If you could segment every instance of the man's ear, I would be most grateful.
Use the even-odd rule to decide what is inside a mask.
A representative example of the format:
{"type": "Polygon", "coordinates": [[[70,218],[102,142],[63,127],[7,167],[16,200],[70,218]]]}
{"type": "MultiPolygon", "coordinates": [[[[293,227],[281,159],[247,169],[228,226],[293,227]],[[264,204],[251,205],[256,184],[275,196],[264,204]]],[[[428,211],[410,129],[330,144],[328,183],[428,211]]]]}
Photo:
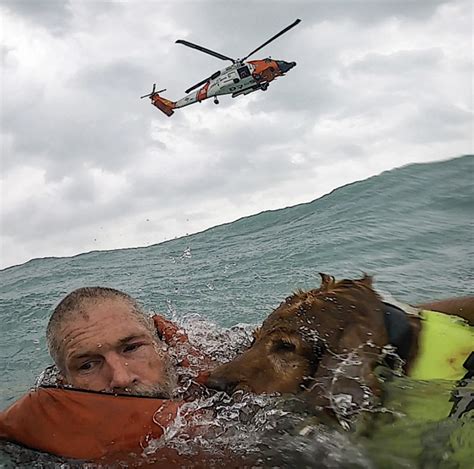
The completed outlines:
{"type": "Polygon", "coordinates": [[[62,386],[71,384],[67,378],[66,379],[66,374],[57,367],[58,371],[56,377],[56,381],[58,385],[62,386]]]}
{"type": "Polygon", "coordinates": [[[54,368],[55,370],[54,375],[54,379],[56,383],[60,386],[73,385],[67,377],[67,373],[65,369],[61,366],[56,363],[55,362],[54,368]]]}

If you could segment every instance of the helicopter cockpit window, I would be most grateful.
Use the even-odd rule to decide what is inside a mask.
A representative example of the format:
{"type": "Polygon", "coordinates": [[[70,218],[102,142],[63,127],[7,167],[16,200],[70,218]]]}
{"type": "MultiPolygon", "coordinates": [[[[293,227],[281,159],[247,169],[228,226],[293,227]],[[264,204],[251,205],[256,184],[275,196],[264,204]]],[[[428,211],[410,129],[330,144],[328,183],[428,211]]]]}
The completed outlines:
{"type": "Polygon", "coordinates": [[[237,71],[239,75],[240,79],[242,79],[246,78],[250,76],[250,72],[247,66],[245,66],[238,68],[237,71]]]}

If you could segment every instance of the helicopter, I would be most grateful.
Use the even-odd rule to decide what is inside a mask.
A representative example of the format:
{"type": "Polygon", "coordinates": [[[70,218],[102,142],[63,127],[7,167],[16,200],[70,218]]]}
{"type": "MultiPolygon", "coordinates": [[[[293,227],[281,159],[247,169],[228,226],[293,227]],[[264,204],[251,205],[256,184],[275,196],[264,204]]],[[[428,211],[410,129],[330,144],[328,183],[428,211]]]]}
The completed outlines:
{"type": "Polygon", "coordinates": [[[296,62],[288,62],[280,60],[274,60],[269,57],[261,60],[246,60],[252,55],[300,23],[300,18],[295,21],[265,42],[244,57],[236,59],[229,57],[212,50],[182,39],[177,40],[176,43],[184,45],[223,60],[233,62],[229,66],[216,72],[184,91],[187,95],[177,101],[172,101],[159,95],[167,89],[156,91],[156,84],[154,84],[151,93],[141,96],[141,99],[149,97],[154,105],[169,117],[173,114],[175,109],[187,106],[204,100],[213,97],[215,105],[220,103],[217,96],[231,94],[233,98],[260,90],[267,91],[270,82],[280,76],[284,76],[290,69],[296,66],[296,62]]]}

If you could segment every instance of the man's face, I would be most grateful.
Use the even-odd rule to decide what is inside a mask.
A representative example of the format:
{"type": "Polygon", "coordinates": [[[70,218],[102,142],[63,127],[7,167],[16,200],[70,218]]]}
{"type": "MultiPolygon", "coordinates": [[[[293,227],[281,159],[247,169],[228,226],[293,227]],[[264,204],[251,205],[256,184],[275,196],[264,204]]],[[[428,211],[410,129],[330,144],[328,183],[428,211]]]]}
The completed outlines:
{"type": "Polygon", "coordinates": [[[67,383],[75,387],[88,390],[149,395],[170,394],[172,385],[168,369],[168,363],[156,337],[132,312],[132,306],[125,300],[118,297],[85,302],[80,313],[63,325],[60,331],[61,351],[63,362],[63,374],[67,383]]]}

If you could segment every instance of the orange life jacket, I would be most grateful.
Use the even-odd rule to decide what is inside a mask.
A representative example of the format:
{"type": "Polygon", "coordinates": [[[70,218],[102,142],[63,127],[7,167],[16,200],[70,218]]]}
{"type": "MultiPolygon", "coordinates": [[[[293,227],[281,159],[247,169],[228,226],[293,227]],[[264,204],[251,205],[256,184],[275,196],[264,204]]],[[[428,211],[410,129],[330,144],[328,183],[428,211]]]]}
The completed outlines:
{"type": "MultiPolygon", "coordinates": [[[[0,438],[42,451],[65,457],[94,460],[134,453],[140,454],[149,440],[161,437],[165,429],[173,420],[184,401],[122,395],[113,395],[97,392],[51,387],[41,387],[31,391],[0,414],[0,438]]],[[[198,361],[204,368],[210,364],[210,360],[188,342],[187,335],[171,322],[160,316],[154,316],[154,321],[161,338],[171,346],[181,345],[187,348],[187,353],[202,360],[193,360],[193,367],[198,361]]],[[[206,372],[198,376],[197,381],[205,380],[206,372]]],[[[186,358],[181,366],[191,366],[186,358]]]]}

